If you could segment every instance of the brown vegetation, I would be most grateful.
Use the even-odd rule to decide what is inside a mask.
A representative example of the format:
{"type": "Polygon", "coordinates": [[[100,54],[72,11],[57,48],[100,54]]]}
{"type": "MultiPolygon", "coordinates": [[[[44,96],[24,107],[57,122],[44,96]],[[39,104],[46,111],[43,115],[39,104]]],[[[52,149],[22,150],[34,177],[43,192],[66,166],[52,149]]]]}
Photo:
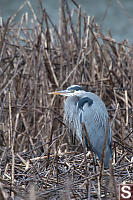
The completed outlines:
{"type": "Polygon", "coordinates": [[[0,27],[0,170],[0,183],[0,199],[7,199],[6,195],[20,199],[86,199],[91,197],[91,199],[100,198],[116,199],[118,194],[118,187],[121,182],[133,183],[133,100],[133,48],[126,40],[119,44],[112,38],[110,32],[106,37],[102,32],[101,27],[95,23],[94,18],[82,13],[80,7],[73,10],[77,17],[77,21],[73,25],[73,19],[66,0],[60,6],[60,19],[59,28],[53,24],[47,12],[42,6],[40,1],[41,16],[38,20],[30,3],[25,3],[25,6],[29,6],[32,14],[32,20],[30,26],[28,24],[28,14],[25,13],[18,24],[14,24],[14,16],[9,19],[8,22],[0,27]],[[102,98],[106,105],[111,119],[113,132],[113,164],[110,165],[110,169],[101,173],[100,169],[100,165],[99,161],[94,172],[92,155],[85,156],[84,150],[78,142],[72,143],[68,128],[63,122],[63,112],[64,98],[47,95],[47,92],[67,88],[65,87],[75,84],[82,85],[85,90],[94,92],[102,98]]]}

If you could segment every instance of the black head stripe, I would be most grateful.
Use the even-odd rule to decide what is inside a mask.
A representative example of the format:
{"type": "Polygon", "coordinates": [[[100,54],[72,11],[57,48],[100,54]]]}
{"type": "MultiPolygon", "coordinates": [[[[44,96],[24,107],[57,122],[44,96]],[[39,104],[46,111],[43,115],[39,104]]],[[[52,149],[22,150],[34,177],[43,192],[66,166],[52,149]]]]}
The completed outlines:
{"type": "Polygon", "coordinates": [[[77,85],[75,85],[68,87],[67,90],[75,90],[76,91],[83,90],[83,88],[77,85]]]}

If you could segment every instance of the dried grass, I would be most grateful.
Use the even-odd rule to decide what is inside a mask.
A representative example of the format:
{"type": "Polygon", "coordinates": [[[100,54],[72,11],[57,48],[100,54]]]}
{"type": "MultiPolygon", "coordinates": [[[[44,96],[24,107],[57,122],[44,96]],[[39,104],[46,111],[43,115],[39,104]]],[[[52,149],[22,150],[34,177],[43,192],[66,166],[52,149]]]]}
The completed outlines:
{"type": "Polygon", "coordinates": [[[117,43],[110,35],[103,35],[101,28],[95,23],[94,18],[82,13],[80,6],[72,12],[77,14],[77,25],[73,24],[73,18],[66,0],[60,3],[60,18],[59,29],[54,25],[48,14],[40,2],[41,17],[38,19],[31,5],[28,1],[18,10],[16,14],[0,27],[0,134],[0,180],[1,184],[0,191],[0,199],[8,199],[7,195],[19,199],[96,199],[116,199],[118,195],[118,187],[120,183],[133,183],[133,86],[133,48],[126,40],[121,43],[117,43]],[[101,167],[98,161],[94,172],[92,155],[86,155],[78,141],[72,141],[68,128],[63,122],[63,108],[64,100],[60,97],[52,97],[47,95],[47,92],[65,88],[72,84],[78,84],[83,86],[85,90],[94,92],[102,98],[107,106],[112,124],[113,134],[113,166],[111,163],[110,170],[102,172],[102,180],[99,179],[101,167]],[[23,14],[22,18],[18,24],[14,24],[14,17],[21,11],[24,6],[29,6],[32,14],[31,25],[28,25],[28,13],[23,14]]]}

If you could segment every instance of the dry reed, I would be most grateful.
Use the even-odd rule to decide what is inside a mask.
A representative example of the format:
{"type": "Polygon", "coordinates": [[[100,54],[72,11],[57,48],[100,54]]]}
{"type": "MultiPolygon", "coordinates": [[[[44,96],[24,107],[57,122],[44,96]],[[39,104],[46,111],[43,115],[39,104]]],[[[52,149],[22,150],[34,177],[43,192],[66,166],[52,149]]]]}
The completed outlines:
{"type": "Polygon", "coordinates": [[[133,183],[133,80],[133,47],[125,40],[118,44],[109,34],[105,36],[102,32],[101,27],[96,24],[94,18],[87,15],[81,12],[81,7],[75,4],[78,7],[71,12],[66,0],[60,0],[60,19],[59,28],[54,24],[40,2],[40,18],[37,17],[29,1],[26,1],[14,15],[4,24],[0,28],[0,170],[0,180],[1,184],[0,191],[0,198],[4,200],[10,197],[20,199],[93,199],[116,199],[118,194],[118,188],[120,183],[133,183]],[[72,138],[68,128],[63,122],[63,109],[64,99],[59,97],[52,97],[47,95],[47,92],[66,88],[73,84],[78,84],[83,86],[85,90],[94,92],[102,98],[106,105],[109,113],[112,124],[113,136],[113,165],[111,164],[110,170],[103,171],[101,179],[99,182],[100,170],[100,164],[98,160],[95,172],[93,165],[93,156],[86,154],[79,142],[72,138]],[[30,27],[28,24],[28,13],[24,13],[20,21],[15,25],[14,20],[15,16],[21,11],[24,6],[29,6],[32,14],[30,27]],[[73,23],[72,13],[76,13],[77,17],[77,24],[73,23]]]}

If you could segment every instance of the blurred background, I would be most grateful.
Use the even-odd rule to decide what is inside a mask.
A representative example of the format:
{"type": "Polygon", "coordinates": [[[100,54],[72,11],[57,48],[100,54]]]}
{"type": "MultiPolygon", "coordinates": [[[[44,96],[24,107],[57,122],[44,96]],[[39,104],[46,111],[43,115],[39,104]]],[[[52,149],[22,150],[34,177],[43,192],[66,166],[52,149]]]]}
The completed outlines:
{"type": "MultiPolygon", "coordinates": [[[[95,21],[102,26],[103,30],[104,34],[105,33],[109,30],[111,30],[112,36],[116,41],[120,42],[123,40],[127,39],[131,44],[133,41],[133,1],[131,0],[74,0],[77,4],[81,5],[82,12],[85,11],[87,12],[87,15],[94,16],[95,16],[95,21]]],[[[6,23],[7,18],[13,15],[17,10],[25,1],[26,0],[0,0],[0,17],[1,15],[6,23]]],[[[53,22],[58,25],[58,16],[59,4],[59,0],[42,0],[43,5],[46,9],[53,22]]],[[[39,7],[38,0],[30,0],[31,3],[36,13],[39,15],[39,7]]],[[[15,19],[15,21],[19,20],[21,16],[21,14],[28,11],[30,16],[30,11],[28,10],[28,6],[25,6],[15,19]]],[[[72,2],[71,0],[68,0],[70,8],[76,8],[76,7],[72,2]]]]}

